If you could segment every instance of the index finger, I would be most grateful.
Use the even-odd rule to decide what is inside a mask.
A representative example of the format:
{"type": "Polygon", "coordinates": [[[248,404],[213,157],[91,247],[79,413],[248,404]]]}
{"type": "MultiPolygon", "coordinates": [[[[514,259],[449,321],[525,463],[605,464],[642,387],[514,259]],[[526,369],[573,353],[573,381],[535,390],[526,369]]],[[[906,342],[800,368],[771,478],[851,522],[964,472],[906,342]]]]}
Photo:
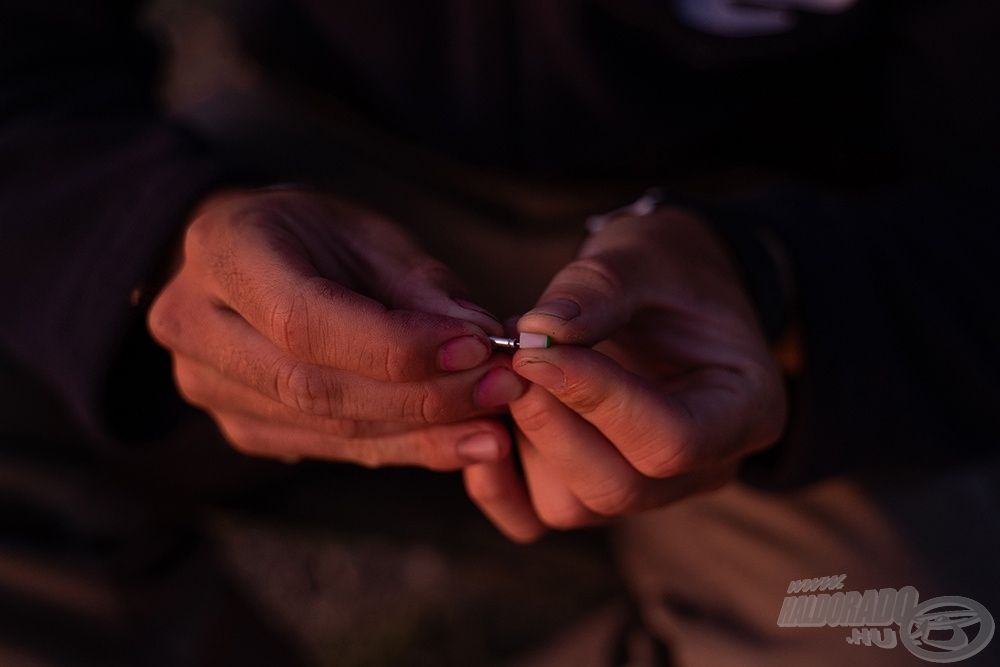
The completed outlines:
{"type": "Polygon", "coordinates": [[[752,402],[737,380],[724,369],[697,370],[677,379],[674,387],[663,389],[628,371],[601,353],[587,348],[571,346],[558,346],[547,350],[521,350],[515,355],[513,369],[523,377],[544,387],[557,399],[594,426],[615,445],[632,466],[647,476],[659,478],[670,477],[711,462],[729,459],[749,448],[770,443],[755,441],[752,402]]]}
{"type": "Polygon", "coordinates": [[[304,249],[292,247],[298,240],[281,237],[281,231],[248,220],[229,240],[233,249],[212,269],[224,302],[277,346],[301,361],[345,370],[378,380],[400,382],[427,379],[444,371],[463,370],[477,366],[489,357],[491,348],[483,328],[468,321],[442,315],[389,308],[373,299],[362,295],[319,275],[304,249]]]}
{"type": "Polygon", "coordinates": [[[341,370],[297,360],[276,346],[234,311],[213,305],[206,299],[189,298],[187,280],[177,279],[173,288],[159,299],[150,312],[151,328],[158,341],[178,356],[184,356],[299,412],[316,416],[385,421],[447,422],[493,411],[517,388],[510,385],[519,381],[506,369],[509,359],[500,355],[476,369],[407,382],[386,382],[341,370]]]}

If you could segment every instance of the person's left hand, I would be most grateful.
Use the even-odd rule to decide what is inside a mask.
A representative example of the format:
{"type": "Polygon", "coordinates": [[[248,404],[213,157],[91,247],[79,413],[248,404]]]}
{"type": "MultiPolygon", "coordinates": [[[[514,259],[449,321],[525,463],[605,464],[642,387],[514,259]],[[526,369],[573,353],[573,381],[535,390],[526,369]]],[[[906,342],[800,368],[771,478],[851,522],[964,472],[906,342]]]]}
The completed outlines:
{"type": "Polygon", "coordinates": [[[517,541],[533,541],[549,527],[563,529],[587,525],[612,517],[657,507],[697,492],[718,488],[733,477],[740,459],[777,441],[785,425],[786,403],[782,377],[727,251],[707,225],[682,211],[668,209],[640,218],[616,219],[586,241],[577,259],[555,276],[536,307],[519,320],[518,330],[549,334],[558,345],[549,349],[518,350],[512,363],[516,372],[533,383],[526,394],[510,404],[524,473],[522,478],[511,459],[468,466],[464,472],[468,495],[505,534],[517,541]]]}

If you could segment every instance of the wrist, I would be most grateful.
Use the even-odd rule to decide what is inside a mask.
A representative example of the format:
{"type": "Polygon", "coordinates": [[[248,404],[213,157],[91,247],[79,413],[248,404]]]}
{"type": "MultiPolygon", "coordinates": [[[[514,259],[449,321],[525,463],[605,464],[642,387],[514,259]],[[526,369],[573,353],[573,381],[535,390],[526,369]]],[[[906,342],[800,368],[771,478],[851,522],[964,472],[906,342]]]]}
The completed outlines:
{"type": "Polygon", "coordinates": [[[791,324],[794,286],[790,264],[779,241],[766,231],[739,218],[733,212],[682,197],[667,196],[660,188],[650,188],[638,199],[630,204],[606,213],[590,216],[586,222],[586,228],[591,235],[600,232],[619,219],[646,218],[654,214],[688,221],[695,220],[699,227],[705,228],[726,255],[753,308],[765,338],[775,350],[792,336],[791,324]]]}

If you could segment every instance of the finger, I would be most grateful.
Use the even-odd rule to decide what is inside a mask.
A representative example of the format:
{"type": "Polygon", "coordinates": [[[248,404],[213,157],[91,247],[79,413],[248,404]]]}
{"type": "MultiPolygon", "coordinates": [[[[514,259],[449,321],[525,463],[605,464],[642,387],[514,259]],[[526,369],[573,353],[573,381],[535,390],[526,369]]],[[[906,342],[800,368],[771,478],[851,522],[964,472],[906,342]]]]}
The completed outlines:
{"type": "Polygon", "coordinates": [[[649,253],[649,243],[635,243],[625,224],[626,233],[602,233],[589,237],[581,249],[577,259],[559,271],[546,288],[535,307],[522,316],[518,324],[518,330],[548,334],[557,342],[592,345],[608,337],[627,323],[635,311],[645,300],[650,288],[648,276],[655,273],[649,253]]]}
{"type": "MultiPolygon", "coordinates": [[[[254,224],[251,219],[212,244],[228,248],[226,253],[208,260],[218,296],[274,344],[299,360],[349,371],[382,380],[403,381],[422,379],[447,371],[462,370],[480,365],[492,353],[482,325],[440,314],[392,308],[324,277],[294,236],[281,236],[280,228],[267,218],[254,224]]],[[[483,323],[483,315],[452,303],[453,313],[463,313],[469,318],[483,323]]],[[[190,233],[186,247],[189,253],[199,250],[198,238],[190,233]]],[[[413,282],[417,286],[432,279],[424,277],[413,282]]],[[[418,291],[418,287],[403,289],[402,294],[418,291]]],[[[427,303],[438,300],[428,296],[427,303]]]]}
{"type": "Polygon", "coordinates": [[[546,334],[559,343],[592,345],[608,337],[627,323],[636,307],[635,294],[626,289],[624,275],[600,258],[588,258],[575,261],[561,270],[546,289],[536,306],[522,316],[518,322],[518,330],[546,334]]]}
{"type": "Polygon", "coordinates": [[[211,412],[223,413],[262,420],[275,424],[300,427],[326,434],[348,438],[374,437],[395,434],[420,427],[412,423],[377,421],[366,421],[311,415],[290,407],[226,376],[209,366],[180,355],[175,355],[173,364],[175,381],[181,395],[188,403],[211,412]]]}
{"type": "Polygon", "coordinates": [[[183,300],[183,307],[173,312],[176,319],[167,324],[161,322],[156,328],[159,341],[177,353],[214,368],[219,372],[296,411],[311,415],[355,420],[442,423],[494,412],[495,407],[519,395],[522,381],[502,368],[510,364],[508,358],[497,356],[489,366],[418,382],[384,382],[295,360],[270,342],[239,316],[196,299],[183,300]]]}
{"type": "Polygon", "coordinates": [[[534,510],[524,482],[517,473],[513,459],[508,457],[496,463],[486,463],[468,466],[464,470],[464,479],[467,492],[470,498],[497,527],[503,533],[512,540],[521,543],[531,542],[539,538],[546,530],[545,526],[540,520],[534,510]]]}
{"type": "Polygon", "coordinates": [[[652,479],[638,473],[597,429],[557,400],[543,388],[534,386],[511,405],[511,413],[520,430],[585,507],[602,516],[619,516],[661,506],[695,493],[714,490],[734,477],[736,464],[711,467],[706,470],[683,474],[662,480],[652,479]]]}
{"type": "MultiPolygon", "coordinates": [[[[609,337],[629,321],[636,312],[653,305],[673,311],[686,311],[703,296],[694,293],[689,286],[707,280],[714,284],[738,281],[728,256],[716,246],[715,237],[700,221],[677,209],[655,215],[616,221],[604,230],[587,238],[576,259],[557,274],[549,284],[536,306],[520,319],[518,330],[549,334],[556,342],[593,345],[609,337]]],[[[736,301],[739,306],[745,299],[738,297],[736,301]]]]}
{"type": "MultiPolygon", "coordinates": [[[[373,421],[341,418],[308,414],[272,399],[206,365],[180,355],[174,355],[174,375],[179,391],[186,401],[211,412],[227,412],[265,420],[275,423],[299,426],[338,436],[354,438],[387,435],[415,429],[414,422],[373,421]]],[[[515,389],[507,385],[511,382],[524,382],[503,367],[489,371],[479,383],[475,392],[476,400],[494,405],[507,404],[504,392],[521,391],[520,384],[515,389]]]]}
{"type": "Polygon", "coordinates": [[[324,198],[322,202],[326,209],[318,215],[337,220],[342,230],[326,257],[322,257],[323,250],[311,249],[320,267],[350,263],[362,263],[362,270],[354,270],[357,286],[365,286],[364,292],[390,308],[438,314],[474,323],[493,335],[500,335],[500,324],[496,317],[483,308],[467,299],[467,290],[458,276],[442,263],[428,256],[412,237],[397,225],[361,207],[352,205],[340,199],[324,198]],[[346,242],[350,249],[350,259],[346,258],[342,248],[346,242]]]}
{"type": "Polygon", "coordinates": [[[558,474],[559,479],[585,507],[593,512],[607,516],[619,515],[648,507],[647,493],[651,480],[638,472],[600,431],[563,404],[543,387],[534,384],[517,400],[510,404],[511,414],[519,429],[553,470],[558,474]]]}
{"type": "Polygon", "coordinates": [[[744,378],[734,370],[714,368],[694,371],[674,380],[668,389],[656,387],[596,351],[574,346],[559,346],[546,350],[521,350],[514,357],[514,369],[521,376],[544,387],[558,400],[595,427],[614,444],[631,465],[645,475],[660,478],[676,475],[705,464],[727,460],[754,448],[764,446],[773,433],[760,428],[744,378]]]}
{"type": "Polygon", "coordinates": [[[309,429],[279,424],[235,414],[220,413],[213,416],[227,440],[238,450],[248,455],[287,460],[307,458],[354,463],[369,467],[396,466],[418,466],[440,471],[458,470],[471,464],[484,463],[495,464],[510,455],[510,440],[506,430],[498,420],[481,419],[443,426],[435,426],[376,437],[347,438],[335,436],[309,429]]]}
{"type": "Polygon", "coordinates": [[[587,508],[570,490],[560,476],[558,471],[547,461],[523,434],[519,433],[517,439],[518,448],[531,501],[537,515],[543,524],[551,528],[566,530],[600,523],[602,518],[587,508]]]}
{"type": "Polygon", "coordinates": [[[382,271],[379,279],[383,286],[378,290],[385,294],[383,302],[392,308],[440,315],[473,323],[492,335],[501,335],[503,331],[502,323],[487,310],[464,297],[466,291],[452,271],[439,261],[423,257],[409,266],[393,264],[382,271]]]}

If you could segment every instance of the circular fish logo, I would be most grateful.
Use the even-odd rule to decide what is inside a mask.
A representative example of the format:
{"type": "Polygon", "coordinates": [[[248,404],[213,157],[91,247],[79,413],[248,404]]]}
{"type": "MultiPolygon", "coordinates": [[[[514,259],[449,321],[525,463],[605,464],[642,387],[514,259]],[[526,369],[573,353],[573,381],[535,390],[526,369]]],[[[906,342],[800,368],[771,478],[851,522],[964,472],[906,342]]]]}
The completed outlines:
{"type": "Polygon", "coordinates": [[[986,608],[974,600],[958,596],[943,596],[927,600],[913,608],[911,615],[900,623],[900,642],[918,658],[934,663],[951,663],[966,659],[982,651],[993,637],[995,627],[993,618],[986,608]]]}

